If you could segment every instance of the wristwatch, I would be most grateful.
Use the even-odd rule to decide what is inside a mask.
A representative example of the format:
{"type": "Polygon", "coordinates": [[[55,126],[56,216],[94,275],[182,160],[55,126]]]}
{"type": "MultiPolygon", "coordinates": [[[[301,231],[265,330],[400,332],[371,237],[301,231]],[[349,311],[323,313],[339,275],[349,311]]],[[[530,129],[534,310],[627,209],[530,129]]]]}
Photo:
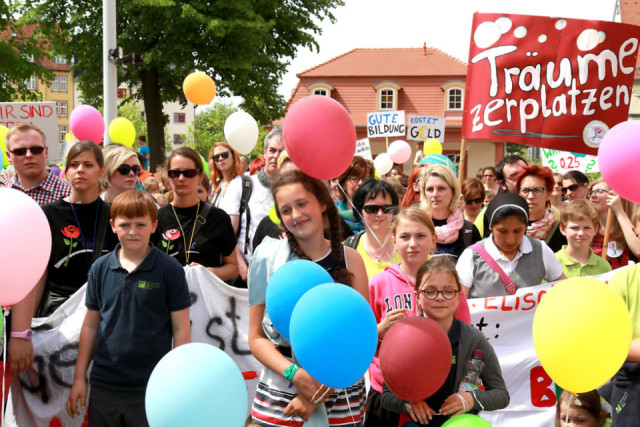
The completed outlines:
{"type": "Polygon", "coordinates": [[[24,331],[20,332],[12,331],[10,336],[13,338],[20,338],[28,340],[31,340],[32,338],[33,333],[31,329],[27,329],[24,331]]]}

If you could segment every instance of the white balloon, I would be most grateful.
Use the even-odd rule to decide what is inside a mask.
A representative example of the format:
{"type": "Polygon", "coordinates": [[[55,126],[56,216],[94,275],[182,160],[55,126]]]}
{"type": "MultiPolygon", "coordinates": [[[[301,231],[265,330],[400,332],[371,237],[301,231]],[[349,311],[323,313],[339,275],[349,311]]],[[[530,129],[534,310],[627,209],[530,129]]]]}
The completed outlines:
{"type": "Polygon", "coordinates": [[[393,162],[387,153],[380,153],[374,160],[374,165],[376,170],[381,176],[387,174],[391,170],[393,166],[393,162]]]}
{"type": "Polygon", "coordinates": [[[248,113],[242,111],[238,111],[231,114],[227,119],[224,126],[224,134],[227,141],[238,153],[245,155],[250,153],[256,145],[259,135],[259,130],[256,120],[248,113]]]}

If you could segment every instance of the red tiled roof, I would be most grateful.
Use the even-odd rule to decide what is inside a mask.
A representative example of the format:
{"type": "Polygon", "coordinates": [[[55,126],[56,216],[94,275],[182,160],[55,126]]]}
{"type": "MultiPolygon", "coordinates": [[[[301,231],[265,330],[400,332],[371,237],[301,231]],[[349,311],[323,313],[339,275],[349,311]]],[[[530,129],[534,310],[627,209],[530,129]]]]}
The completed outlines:
{"type": "Polygon", "coordinates": [[[309,77],[342,76],[385,76],[389,78],[397,76],[466,76],[466,63],[455,58],[435,48],[383,48],[367,49],[357,48],[346,53],[298,74],[299,78],[309,77]]]}

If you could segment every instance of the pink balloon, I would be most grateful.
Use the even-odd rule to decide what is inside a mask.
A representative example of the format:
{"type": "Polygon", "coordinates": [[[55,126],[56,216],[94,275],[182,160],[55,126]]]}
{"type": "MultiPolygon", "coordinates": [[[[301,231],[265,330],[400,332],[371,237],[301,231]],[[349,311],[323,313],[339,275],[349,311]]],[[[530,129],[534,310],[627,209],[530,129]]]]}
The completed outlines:
{"type": "Polygon", "coordinates": [[[393,142],[389,146],[388,153],[393,162],[400,164],[407,162],[410,158],[412,153],[410,145],[406,142],[402,140],[398,140],[393,142]]]}
{"type": "Polygon", "coordinates": [[[337,177],[347,169],[355,153],[356,137],[356,131],[350,116],[346,109],[338,102],[326,96],[315,95],[303,98],[291,106],[284,120],[283,127],[283,140],[287,153],[295,165],[305,173],[317,179],[331,179],[337,177]]]}
{"type": "Polygon", "coordinates": [[[2,241],[0,248],[0,306],[10,306],[22,300],[34,287],[47,266],[51,250],[51,233],[47,219],[39,205],[30,197],[20,191],[7,188],[0,188],[0,234],[2,241]]]}
{"type": "Polygon", "coordinates": [[[635,203],[640,203],[640,188],[636,179],[632,179],[636,169],[640,163],[640,121],[630,120],[618,124],[609,130],[602,139],[598,152],[598,161],[601,174],[612,190],[622,197],[635,203]]]}
{"type": "Polygon", "coordinates": [[[100,112],[95,108],[89,105],[80,105],[73,110],[70,116],[70,125],[73,135],[79,140],[88,140],[98,144],[102,141],[105,129],[105,122],[100,112]]]}

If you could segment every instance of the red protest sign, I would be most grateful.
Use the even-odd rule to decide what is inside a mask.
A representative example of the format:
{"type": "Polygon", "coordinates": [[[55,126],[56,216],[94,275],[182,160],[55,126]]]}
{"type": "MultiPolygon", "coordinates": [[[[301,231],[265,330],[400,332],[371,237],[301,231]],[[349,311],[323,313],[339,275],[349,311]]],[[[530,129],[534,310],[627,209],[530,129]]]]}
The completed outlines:
{"type": "Polygon", "coordinates": [[[603,134],[617,123],[627,120],[640,35],[640,27],[618,23],[520,15],[475,13],[473,21],[466,88],[462,137],[470,139],[492,139],[595,155],[603,134]]]}

